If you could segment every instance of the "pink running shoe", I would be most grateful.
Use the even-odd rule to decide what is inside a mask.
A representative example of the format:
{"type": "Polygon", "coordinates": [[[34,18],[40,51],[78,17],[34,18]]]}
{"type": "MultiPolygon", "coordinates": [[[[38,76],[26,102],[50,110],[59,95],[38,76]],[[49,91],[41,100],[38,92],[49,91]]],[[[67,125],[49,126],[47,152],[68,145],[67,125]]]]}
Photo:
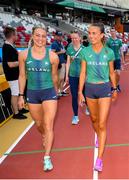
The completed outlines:
{"type": "Polygon", "coordinates": [[[99,146],[98,142],[98,138],[97,138],[95,143],[95,147],[98,148],[99,146]]]}
{"type": "Polygon", "coordinates": [[[102,171],[103,165],[102,160],[99,158],[97,158],[96,161],[94,168],[94,170],[97,170],[95,171],[101,172],[102,171]]]}

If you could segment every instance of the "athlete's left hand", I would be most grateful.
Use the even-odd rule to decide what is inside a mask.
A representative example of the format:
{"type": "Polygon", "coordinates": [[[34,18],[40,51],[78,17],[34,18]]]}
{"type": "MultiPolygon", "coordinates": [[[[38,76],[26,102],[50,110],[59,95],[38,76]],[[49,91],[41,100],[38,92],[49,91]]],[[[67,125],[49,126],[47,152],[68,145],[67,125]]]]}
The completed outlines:
{"type": "Polygon", "coordinates": [[[117,91],[113,91],[112,96],[112,100],[113,102],[116,101],[118,95],[117,91]]]}
{"type": "Polygon", "coordinates": [[[78,102],[81,107],[85,104],[85,99],[82,93],[78,93],[78,102]]]}

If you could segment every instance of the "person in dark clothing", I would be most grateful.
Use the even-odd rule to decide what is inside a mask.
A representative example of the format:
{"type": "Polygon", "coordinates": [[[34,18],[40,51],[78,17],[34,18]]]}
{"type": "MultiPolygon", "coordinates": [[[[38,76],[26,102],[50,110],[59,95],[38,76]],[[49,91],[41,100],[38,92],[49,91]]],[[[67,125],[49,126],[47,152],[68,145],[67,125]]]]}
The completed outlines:
{"type": "Polygon", "coordinates": [[[83,46],[87,47],[88,45],[89,47],[89,44],[87,36],[83,36],[83,46]]]}
{"type": "Polygon", "coordinates": [[[14,45],[16,38],[16,32],[14,28],[10,27],[6,27],[4,30],[4,33],[6,40],[2,48],[2,52],[3,58],[2,64],[5,76],[7,81],[8,81],[11,91],[11,103],[13,110],[14,113],[13,118],[16,119],[24,119],[28,118],[24,115],[23,114],[28,112],[28,110],[27,110],[23,108],[23,109],[19,111],[18,108],[18,103],[19,87],[18,83],[19,71],[18,52],[14,46],[14,45]]]}
{"type": "Polygon", "coordinates": [[[58,94],[59,98],[61,96],[65,96],[69,95],[65,92],[63,90],[64,81],[65,77],[66,61],[65,57],[66,51],[62,42],[63,36],[62,32],[58,31],[56,31],[55,36],[55,40],[51,45],[51,50],[57,54],[59,58],[59,62],[58,71],[59,75],[58,90],[58,94]]]}

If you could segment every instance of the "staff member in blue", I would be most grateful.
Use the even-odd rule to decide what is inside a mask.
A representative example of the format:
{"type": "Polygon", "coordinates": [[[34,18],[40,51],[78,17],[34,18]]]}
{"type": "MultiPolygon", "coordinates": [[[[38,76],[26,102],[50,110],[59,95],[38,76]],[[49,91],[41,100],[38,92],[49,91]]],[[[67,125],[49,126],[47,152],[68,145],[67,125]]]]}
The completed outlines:
{"type": "Polygon", "coordinates": [[[58,73],[59,73],[58,88],[58,95],[61,96],[65,96],[68,94],[64,92],[63,89],[64,81],[65,77],[66,63],[65,54],[66,52],[64,47],[62,43],[62,32],[58,31],[56,31],[55,36],[55,40],[52,44],[51,46],[51,50],[55,52],[58,55],[59,59],[58,73]]]}

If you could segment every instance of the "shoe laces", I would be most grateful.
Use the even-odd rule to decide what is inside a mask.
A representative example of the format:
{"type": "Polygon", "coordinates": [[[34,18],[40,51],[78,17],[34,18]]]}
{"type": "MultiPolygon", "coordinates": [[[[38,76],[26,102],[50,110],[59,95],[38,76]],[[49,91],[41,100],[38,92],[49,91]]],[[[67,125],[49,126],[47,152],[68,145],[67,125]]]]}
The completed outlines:
{"type": "Polygon", "coordinates": [[[48,158],[44,160],[44,164],[47,166],[51,165],[51,160],[52,159],[48,158]]]}

